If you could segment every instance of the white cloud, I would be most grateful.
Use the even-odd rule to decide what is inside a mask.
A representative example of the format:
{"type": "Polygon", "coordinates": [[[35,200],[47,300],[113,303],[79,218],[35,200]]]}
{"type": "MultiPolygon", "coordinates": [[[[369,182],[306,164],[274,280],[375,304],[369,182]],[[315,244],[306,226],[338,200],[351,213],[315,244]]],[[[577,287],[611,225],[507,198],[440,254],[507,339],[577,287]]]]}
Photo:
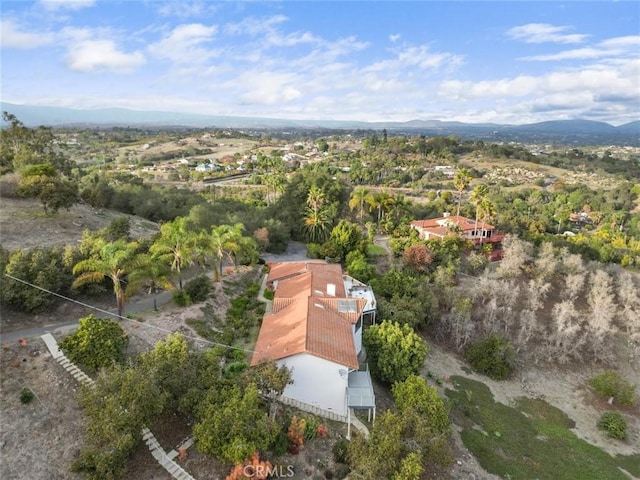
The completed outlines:
{"type": "Polygon", "coordinates": [[[212,41],[217,31],[217,25],[206,26],[201,24],[184,24],[176,27],[160,41],[149,45],[148,48],[151,53],[161,58],[168,59],[176,63],[182,64],[187,63],[196,63],[201,64],[218,53],[214,50],[203,45],[212,41]]]}
{"type": "Polygon", "coordinates": [[[554,26],[549,24],[533,23],[523,25],[511,28],[505,33],[510,37],[517,40],[521,40],[527,43],[560,43],[564,44],[571,43],[580,43],[586,40],[589,35],[579,34],[569,34],[563,33],[571,27],[564,26],[554,26]]]}
{"type": "Polygon", "coordinates": [[[476,82],[468,81],[451,80],[442,82],[440,86],[440,95],[457,100],[465,100],[482,98],[524,96],[533,93],[538,87],[539,83],[539,79],[535,77],[522,75],[517,77],[495,80],[488,80],[476,82]]]}
{"type": "Polygon", "coordinates": [[[449,67],[453,68],[462,64],[464,60],[463,56],[445,52],[432,52],[428,46],[424,45],[418,46],[405,46],[401,48],[396,48],[392,50],[395,54],[395,58],[387,59],[376,62],[365,68],[366,71],[391,72],[405,74],[407,68],[416,68],[420,70],[425,70],[434,71],[445,67],[449,67]]]}
{"type": "Polygon", "coordinates": [[[389,40],[393,43],[397,42],[401,37],[401,35],[399,34],[393,34],[389,35],[389,40]]]}
{"type": "Polygon", "coordinates": [[[285,72],[251,71],[242,74],[233,79],[227,86],[234,86],[245,92],[240,96],[242,103],[247,104],[272,105],[289,102],[302,97],[302,92],[297,85],[300,83],[295,74],[285,72]]]}
{"type": "Polygon", "coordinates": [[[63,9],[76,10],[92,6],[95,4],[95,0],[40,0],[39,4],[47,10],[59,10],[63,9]]]}
{"type": "Polygon", "coordinates": [[[551,54],[530,56],[521,58],[521,60],[538,61],[558,61],[569,60],[592,59],[609,57],[624,56],[630,54],[636,57],[640,46],[640,36],[626,36],[622,37],[616,37],[599,42],[594,46],[582,48],[567,50],[551,54]]]}
{"type": "Polygon", "coordinates": [[[320,39],[309,32],[295,32],[285,35],[281,35],[278,33],[273,32],[268,34],[265,39],[266,45],[281,47],[289,47],[306,43],[310,44],[312,43],[316,44],[320,42],[320,39]]]}
{"type": "MultiPolygon", "coordinates": [[[[640,95],[638,80],[640,76],[640,59],[636,58],[629,59],[617,58],[576,68],[554,71],[536,76],[528,75],[475,82],[455,80],[445,81],[440,84],[439,95],[454,101],[459,108],[464,105],[473,108],[478,106],[495,116],[495,121],[521,123],[545,119],[576,118],[588,118],[606,121],[637,118],[640,95]]],[[[479,117],[488,118],[487,114],[482,113],[479,117]]],[[[458,117],[465,122],[469,120],[462,117],[458,117]]]]}
{"type": "Polygon", "coordinates": [[[602,41],[597,45],[603,48],[622,48],[637,49],[633,52],[637,53],[637,50],[640,46],[640,35],[634,35],[630,36],[616,37],[602,41]]]}
{"type": "Polygon", "coordinates": [[[35,48],[52,43],[55,40],[53,34],[49,33],[37,33],[27,32],[23,30],[10,19],[2,19],[0,22],[0,46],[3,48],[9,48],[28,49],[35,48]]]}
{"type": "Polygon", "coordinates": [[[239,22],[225,25],[224,32],[228,34],[238,35],[242,34],[251,36],[255,36],[273,31],[274,27],[287,21],[287,17],[283,15],[273,15],[275,16],[263,17],[248,17],[239,22]]]}
{"type": "Polygon", "coordinates": [[[66,57],[67,66],[71,69],[76,71],[87,72],[98,70],[108,71],[116,73],[127,73],[146,62],[141,52],[126,53],[118,50],[114,41],[110,40],[83,40],[78,43],[70,45],[68,53],[66,57]]]}
{"type": "Polygon", "coordinates": [[[158,11],[159,15],[166,17],[180,18],[199,17],[212,12],[215,8],[214,6],[206,4],[200,1],[189,2],[187,1],[172,1],[160,4],[158,11]]]}
{"type": "Polygon", "coordinates": [[[568,60],[591,59],[598,58],[609,55],[611,52],[605,50],[588,47],[587,48],[575,49],[560,52],[553,54],[530,56],[521,58],[521,60],[538,61],[557,61],[568,60]]]}

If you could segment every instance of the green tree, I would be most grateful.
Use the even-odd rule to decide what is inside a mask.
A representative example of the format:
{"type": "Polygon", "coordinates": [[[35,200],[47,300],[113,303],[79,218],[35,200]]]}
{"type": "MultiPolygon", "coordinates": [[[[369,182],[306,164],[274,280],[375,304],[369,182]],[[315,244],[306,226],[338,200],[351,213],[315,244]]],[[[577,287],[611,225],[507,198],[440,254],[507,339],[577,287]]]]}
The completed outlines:
{"type": "Polygon", "coordinates": [[[399,411],[404,414],[414,411],[433,435],[441,435],[450,433],[451,426],[448,407],[443,400],[439,397],[437,388],[427,385],[425,379],[417,375],[411,375],[405,380],[394,384],[392,388],[392,392],[395,404],[399,411]]]}
{"type": "Polygon", "coordinates": [[[370,211],[377,211],[376,218],[378,225],[385,220],[385,216],[389,209],[393,203],[393,197],[389,193],[385,192],[380,192],[369,196],[367,200],[370,206],[370,211]]]}
{"type": "Polygon", "coordinates": [[[362,252],[358,250],[347,253],[345,261],[345,268],[348,274],[360,281],[367,284],[376,274],[375,266],[368,263],[366,255],[362,252]]]}
{"type": "Polygon", "coordinates": [[[51,128],[44,127],[28,128],[14,115],[4,110],[3,119],[10,127],[0,129],[0,149],[2,153],[0,157],[0,174],[13,171],[18,173],[30,165],[41,164],[51,164],[56,171],[68,175],[73,164],[60,151],[60,146],[56,144],[51,128]]]}
{"type": "MultiPolygon", "coordinates": [[[[484,231],[486,222],[495,216],[496,212],[495,205],[487,198],[485,198],[480,202],[479,207],[480,214],[482,221],[482,231],[484,231]]],[[[484,233],[480,238],[480,243],[481,245],[484,238],[484,233]]]]}
{"type": "Polygon", "coordinates": [[[335,246],[338,252],[340,259],[344,259],[350,252],[364,249],[364,238],[359,226],[345,220],[341,220],[332,230],[329,239],[335,246]]]}
{"type": "Polygon", "coordinates": [[[471,203],[475,206],[476,210],[475,221],[475,227],[476,233],[478,230],[478,222],[480,218],[481,214],[481,205],[486,199],[488,195],[488,187],[485,185],[477,185],[473,190],[471,194],[471,203]]]}
{"type": "Polygon", "coordinates": [[[140,254],[137,258],[137,263],[136,268],[131,271],[127,278],[127,282],[126,295],[129,296],[138,291],[141,287],[145,288],[147,294],[153,295],[154,311],[158,311],[157,300],[156,293],[161,289],[172,290],[175,288],[170,279],[170,267],[161,258],[147,253],[148,254],[140,254]]]}
{"type": "Polygon", "coordinates": [[[197,370],[195,360],[189,351],[189,346],[183,335],[179,333],[170,334],[164,339],[155,344],[152,350],[142,354],[139,359],[140,366],[161,390],[172,407],[177,407],[181,399],[196,381],[197,370]]]}
{"type": "Polygon", "coordinates": [[[468,349],[465,356],[467,360],[475,370],[490,377],[495,380],[503,380],[508,378],[514,370],[516,356],[514,348],[507,339],[494,335],[492,335],[476,343],[468,349]]]}
{"type": "Polygon", "coordinates": [[[246,370],[245,379],[248,384],[254,383],[262,396],[266,398],[269,403],[270,418],[275,419],[277,411],[277,398],[283,393],[286,386],[293,383],[291,370],[285,366],[279,366],[273,362],[264,362],[246,370]]]}
{"type": "Polygon", "coordinates": [[[225,390],[224,395],[217,392],[208,399],[201,409],[200,419],[193,430],[197,448],[202,452],[213,455],[225,461],[238,463],[251,456],[254,452],[267,449],[276,437],[278,430],[277,426],[263,409],[256,385],[251,383],[244,390],[235,385],[225,390]]]}
{"type": "Polygon", "coordinates": [[[153,378],[149,376],[141,369],[119,366],[115,366],[109,369],[102,370],[98,376],[95,386],[83,386],[80,391],[79,401],[87,420],[87,431],[91,445],[84,448],[72,465],[72,471],[81,472],[93,480],[113,480],[120,478],[125,469],[127,458],[132,455],[141,439],[141,428],[164,410],[166,397],[155,383],[153,378]]]}
{"type": "Polygon", "coordinates": [[[72,362],[77,363],[93,371],[119,363],[123,362],[129,339],[122,327],[115,321],[108,319],[96,318],[92,314],[79,320],[79,326],[75,332],[65,337],[60,344],[60,348],[72,362]]]}
{"type": "Polygon", "coordinates": [[[170,266],[172,272],[176,272],[178,276],[180,289],[182,289],[182,272],[184,268],[193,264],[195,252],[196,235],[188,229],[187,223],[185,217],[178,217],[174,221],[165,223],[161,227],[159,236],[150,248],[150,252],[156,257],[160,259],[170,266]]]}
{"type": "Polygon", "coordinates": [[[393,476],[393,480],[421,480],[424,469],[422,465],[422,459],[419,453],[415,452],[412,452],[402,459],[399,472],[393,476]]]}
{"type": "Polygon", "coordinates": [[[349,207],[352,211],[357,210],[360,223],[362,223],[365,209],[365,204],[367,204],[370,195],[370,191],[364,187],[358,187],[351,193],[351,197],[349,201],[349,207]]]}
{"type": "Polygon", "coordinates": [[[116,218],[112,219],[108,227],[104,231],[104,238],[109,241],[115,241],[119,239],[123,239],[129,242],[131,231],[131,222],[129,217],[123,215],[116,218]]]}
{"type": "Polygon", "coordinates": [[[60,176],[53,166],[49,164],[40,164],[36,165],[32,165],[24,169],[20,181],[16,190],[16,194],[20,196],[38,198],[42,204],[45,214],[52,213],[57,213],[60,208],[69,208],[77,202],[78,196],[77,184],[60,176]]]}
{"type": "Polygon", "coordinates": [[[304,227],[307,232],[308,237],[310,241],[319,243],[325,241],[328,235],[331,222],[330,207],[327,205],[325,192],[317,186],[313,185],[308,192],[306,203],[307,204],[306,213],[304,220],[304,227]]]}
{"type": "Polygon", "coordinates": [[[22,283],[6,277],[0,283],[0,299],[3,306],[9,306],[17,310],[32,313],[39,312],[54,305],[56,298],[46,291],[66,294],[73,279],[70,267],[65,262],[65,251],[58,247],[48,249],[18,250],[10,254],[6,251],[2,251],[3,272],[23,281],[29,282],[45,290],[26,286],[22,283]]]}
{"type": "Polygon", "coordinates": [[[403,456],[403,422],[401,416],[388,410],[377,417],[368,439],[360,435],[354,438],[348,446],[348,460],[352,470],[351,476],[365,480],[390,479],[399,471],[403,456]]]}
{"type": "Polygon", "coordinates": [[[395,195],[390,198],[389,204],[389,212],[394,221],[396,225],[400,224],[401,220],[409,213],[411,204],[404,195],[395,195]]]}
{"type": "Polygon", "coordinates": [[[460,214],[461,200],[464,192],[470,184],[472,179],[471,172],[466,168],[462,168],[457,170],[454,176],[453,181],[454,187],[458,193],[458,199],[457,216],[461,215],[460,214]]]}
{"type": "Polygon", "coordinates": [[[379,324],[370,327],[363,333],[363,341],[370,360],[371,372],[382,381],[391,384],[399,381],[403,381],[412,374],[417,374],[422,367],[428,351],[425,341],[407,324],[400,325],[399,323],[386,320],[379,324]]]}
{"type": "Polygon", "coordinates": [[[203,234],[200,238],[202,243],[206,246],[205,250],[211,253],[216,263],[216,278],[219,279],[222,275],[223,263],[225,258],[235,266],[238,258],[249,258],[253,259],[257,254],[257,245],[252,238],[243,236],[244,224],[238,223],[232,226],[228,225],[213,226],[210,235],[203,234]]]}
{"type": "Polygon", "coordinates": [[[137,252],[138,244],[134,242],[128,242],[121,240],[114,242],[106,242],[98,238],[99,246],[97,255],[78,262],[73,268],[74,275],[79,275],[73,283],[72,287],[77,288],[87,284],[100,283],[106,278],[110,279],[113,285],[113,289],[116,299],[119,317],[124,314],[126,296],[125,283],[128,275],[140,267],[140,261],[137,252]]]}

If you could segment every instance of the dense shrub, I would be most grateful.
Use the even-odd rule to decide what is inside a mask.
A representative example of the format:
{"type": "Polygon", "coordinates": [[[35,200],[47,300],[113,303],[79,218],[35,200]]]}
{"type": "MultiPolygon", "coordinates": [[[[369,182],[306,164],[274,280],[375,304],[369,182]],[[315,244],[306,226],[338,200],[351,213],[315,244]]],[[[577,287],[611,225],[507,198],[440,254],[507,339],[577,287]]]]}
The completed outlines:
{"type": "Polygon", "coordinates": [[[370,327],[363,332],[363,342],[370,360],[371,372],[378,378],[384,382],[391,384],[399,381],[403,381],[412,374],[417,374],[422,367],[428,351],[428,347],[424,340],[407,324],[401,324],[385,320],[381,323],[370,327]]]}
{"type": "Polygon", "coordinates": [[[513,373],[515,358],[515,351],[513,347],[507,339],[495,335],[491,335],[485,339],[475,344],[469,348],[466,354],[466,359],[476,371],[486,375],[495,380],[502,380],[508,378],[513,373]]]}
{"type": "Polygon", "coordinates": [[[597,425],[599,429],[605,431],[609,437],[610,437],[622,440],[626,437],[627,424],[625,418],[618,412],[615,411],[611,412],[607,412],[602,415],[598,421],[597,425]]]}
{"type": "Polygon", "coordinates": [[[333,455],[335,462],[345,464],[348,462],[348,441],[344,439],[339,439],[334,445],[332,449],[333,455]]]}
{"type": "Polygon", "coordinates": [[[210,293],[212,288],[212,283],[210,278],[205,275],[201,275],[185,283],[184,290],[190,298],[193,303],[202,302],[206,300],[210,293]]]}
{"type": "Polygon", "coordinates": [[[633,405],[635,402],[635,387],[618,372],[611,370],[605,370],[588,380],[588,384],[593,388],[602,396],[606,398],[613,398],[615,402],[626,405],[633,405]]]}
{"type": "Polygon", "coordinates": [[[289,442],[286,432],[280,430],[275,438],[275,439],[269,449],[275,456],[281,456],[287,453],[289,442]]]}
{"type": "Polygon", "coordinates": [[[21,403],[26,404],[30,403],[33,399],[35,395],[31,389],[26,387],[21,389],[20,395],[20,399],[21,403]]]}
{"type": "Polygon", "coordinates": [[[115,320],[96,318],[93,314],[79,320],[79,327],[74,333],[64,338],[60,343],[60,347],[71,361],[89,369],[93,371],[124,361],[125,352],[129,339],[122,327],[115,320]]]}
{"type": "Polygon", "coordinates": [[[188,293],[184,290],[175,290],[173,293],[173,299],[175,304],[179,306],[185,307],[191,304],[191,298],[188,293]]]}
{"type": "Polygon", "coordinates": [[[268,300],[272,300],[274,299],[275,291],[273,290],[265,290],[263,294],[264,298],[268,300]]]}

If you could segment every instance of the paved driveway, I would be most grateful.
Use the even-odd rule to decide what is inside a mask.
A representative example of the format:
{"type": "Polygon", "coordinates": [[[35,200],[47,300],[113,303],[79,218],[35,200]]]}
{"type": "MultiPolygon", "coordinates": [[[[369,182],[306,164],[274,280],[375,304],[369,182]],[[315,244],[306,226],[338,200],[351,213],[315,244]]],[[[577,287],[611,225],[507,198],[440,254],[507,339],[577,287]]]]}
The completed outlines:
{"type": "Polygon", "coordinates": [[[307,252],[305,243],[300,242],[290,242],[285,252],[281,254],[276,254],[266,253],[260,256],[267,262],[303,261],[307,259],[306,252],[307,252]]]}

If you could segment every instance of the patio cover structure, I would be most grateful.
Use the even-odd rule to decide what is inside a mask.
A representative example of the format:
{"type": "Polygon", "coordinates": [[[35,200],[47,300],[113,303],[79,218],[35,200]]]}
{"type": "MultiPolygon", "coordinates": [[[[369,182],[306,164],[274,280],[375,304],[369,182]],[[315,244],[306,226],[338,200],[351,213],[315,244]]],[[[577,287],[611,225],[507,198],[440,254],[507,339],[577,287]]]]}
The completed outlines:
{"type": "Polygon", "coordinates": [[[347,438],[350,438],[351,420],[351,409],[368,409],[368,420],[371,421],[371,415],[373,412],[373,420],[375,421],[376,410],[375,397],[370,373],[367,367],[367,370],[350,371],[348,377],[347,397],[348,417],[348,429],[347,438]]]}

